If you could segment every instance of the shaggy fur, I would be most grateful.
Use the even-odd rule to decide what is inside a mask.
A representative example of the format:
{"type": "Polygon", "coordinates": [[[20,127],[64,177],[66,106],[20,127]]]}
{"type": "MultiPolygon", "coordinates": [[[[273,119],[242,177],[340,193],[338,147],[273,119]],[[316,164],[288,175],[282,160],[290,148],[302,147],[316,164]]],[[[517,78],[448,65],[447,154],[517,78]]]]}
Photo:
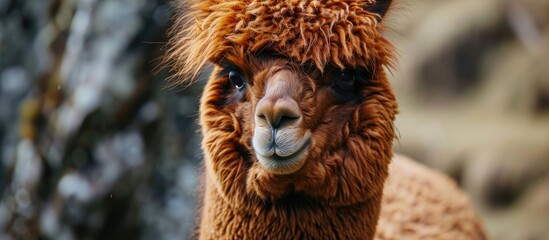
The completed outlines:
{"type": "MultiPolygon", "coordinates": [[[[177,17],[173,35],[173,44],[167,59],[177,68],[175,74],[181,76],[196,75],[208,61],[215,63],[221,63],[228,54],[258,54],[266,51],[276,53],[302,64],[313,63],[322,71],[327,65],[334,64],[341,68],[363,66],[374,64],[389,64],[393,54],[393,48],[381,34],[380,14],[367,11],[367,9],[378,11],[384,15],[390,1],[361,0],[353,1],[345,1],[331,0],[327,1],[305,0],[275,1],[210,0],[200,1],[190,8],[194,10],[190,12],[182,10],[183,14],[177,17]]],[[[190,7],[182,3],[180,7],[184,9],[190,7]]]]}
{"type": "Polygon", "coordinates": [[[486,239],[485,231],[472,208],[467,197],[449,177],[424,167],[405,157],[396,155],[390,166],[389,176],[385,184],[380,217],[376,231],[375,239],[391,240],[410,239],[435,240],[480,239],[486,239]]]}
{"type": "Polygon", "coordinates": [[[358,104],[350,103],[339,105],[327,96],[326,89],[318,89],[313,78],[304,75],[300,76],[303,86],[302,94],[297,101],[303,111],[305,125],[312,130],[312,142],[308,160],[298,172],[288,175],[276,175],[265,172],[258,163],[250,143],[253,129],[254,106],[262,95],[262,85],[270,73],[291,63],[268,59],[263,61],[253,58],[248,62],[241,62],[244,56],[232,57],[228,55],[228,59],[251,72],[257,73],[248,102],[239,102],[235,104],[226,104],[228,86],[226,77],[216,68],[205,89],[201,102],[201,123],[204,136],[203,143],[206,168],[206,193],[201,225],[201,237],[215,239],[224,236],[233,236],[237,238],[260,239],[266,236],[278,236],[282,239],[292,239],[298,236],[317,239],[325,237],[332,238],[355,239],[361,236],[372,236],[375,229],[383,183],[392,154],[391,146],[394,136],[393,123],[396,106],[394,97],[382,71],[376,75],[382,80],[371,79],[368,85],[364,85],[360,92],[363,101],[358,104]],[[349,230],[346,225],[357,226],[349,230]],[[263,232],[257,229],[269,230],[263,232]]]}
{"type": "MultiPolygon", "coordinates": [[[[393,55],[392,47],[382,35],[380,20],[391,1],[301,0],[271,1],[227,0],[205,0],[190,6],[181,4],[184,14],[177,17],[172,36],[172,44],[167,59],[176,71],[175,85],[184,83],[178,76],[195,76],[209,61],[214,67],[201,99],[200,120],[203,136],[202,147],[205,155],[204,194],[198,233],[199,239],[373,239],[379,215],[384,183],[392,156],[392,142],[395,136],[393,123],[398,108],[384,68],[390,66],[393,55]],[[278,100],[285,99],[296,105],[297,118],[287,118],[285,128],[299,136],[311,135],[303,164],[283,174],[271,171],[258,161],[257,152],[252,145],[252,137],[258,133],[258,103],[267,98],[273,100],[272,108],[278,100]],[[351,90],[341,93],[339,87],[344,69],[352,69],[355,79],[351,90]],[[247,84],[241,88],[231,83],[230,74],[236,71],[241,73],[247,84]],[[277,77],[280,72],[288,73],[286,78],[277,77]],[[273,90],[273,84],[282,90],[273,90]]],[[[292,141],[288,136],[282,137],[285,141],[292,141]]]]}

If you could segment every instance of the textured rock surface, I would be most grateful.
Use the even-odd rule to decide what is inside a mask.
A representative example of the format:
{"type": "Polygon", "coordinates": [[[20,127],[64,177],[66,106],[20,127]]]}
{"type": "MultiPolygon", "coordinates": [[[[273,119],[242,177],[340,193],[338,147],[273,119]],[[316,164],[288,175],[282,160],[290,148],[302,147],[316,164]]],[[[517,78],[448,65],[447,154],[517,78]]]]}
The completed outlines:
{"type": "Polygon", "coordinates": [[[122,239],[147,238],[172,239],[189,235],[195,203],[194,191],[197,183],[197,164],[200,154],[195,131],[194,118],[196,111],[195,89],[191,88],[183,92],[163,89],[166,71],[155,71],[165,40],[166,27],[170,17],[170,9],[165,1],[107,0],[103,1],[89,0],[22,1],[1,0],[0,5],[0,84],[0,144],[1,164],[0,239],[36,239],[45,237],[51,239],[122,239]]]}

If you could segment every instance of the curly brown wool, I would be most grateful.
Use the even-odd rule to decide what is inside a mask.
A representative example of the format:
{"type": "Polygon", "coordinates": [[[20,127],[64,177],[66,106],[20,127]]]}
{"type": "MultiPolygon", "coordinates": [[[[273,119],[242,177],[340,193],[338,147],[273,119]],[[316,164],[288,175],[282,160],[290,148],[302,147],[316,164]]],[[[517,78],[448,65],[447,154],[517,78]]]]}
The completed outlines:
{"type": "Polygon", "coordinates": [[[453,184],[437,174],[404,160],[395,160],[389,169],[393,157],[394,121],[398,110],[395,97],[386,75],[386,67],[390,67],[394,56],[391,44],[384,37],[381,21],[392,1],[358,0],[290,0],[284,1],[206,0],[188,4],[182,3],[172,31],[172,40],[166,60],[175,70],[174,84],[185,84],[184,76],[196,76],[209,61],[214,67],[205,87],[200,106],[200,122],[203,136],[202,147],[204,152],[203,199],[197,233],[199,239],[374,239],[406,239],[451,238],[455,236],[473,236],[469,239],[484,239],[483,230],[462,193],[453,184]],[[409,211],[408,207],[423,209],[432,204],[438,204],[429,211],[409,211]],[[388,176],[390,180],[384,190],[384,183],[388,176]],[[394,171],[403,167],[410,171],[394,171]]]}

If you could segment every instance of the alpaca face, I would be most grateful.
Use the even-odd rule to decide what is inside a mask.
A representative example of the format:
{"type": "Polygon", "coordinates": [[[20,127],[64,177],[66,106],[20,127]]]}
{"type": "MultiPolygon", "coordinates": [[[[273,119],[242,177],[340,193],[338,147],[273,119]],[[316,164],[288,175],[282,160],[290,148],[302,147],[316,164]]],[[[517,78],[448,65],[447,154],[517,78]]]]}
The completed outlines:
{"type": "Polygon", "coordinates": [[[208,163],[212,166],[219,181],[227,192],[238,192],[234,188],[243,188],[239,191],[266,199],[277,199],[287,194],[299,192],[329,198],[339,194],[360,195],[368,190],[368,184],[373,184],[383,179],[390,156],[393,135],[392,122],[397,108],[389,85],[382,69],[373,70],[377,66],[342,69],[328,66],[323,73],[312,66],[305,66],[275,55],[266,54],[257,56],[228,54],[225,62],[216,66],[210,78],[202,100],[201,113],[208,163]]]}
{"type": "Polygon", "coordinates": [[[392,47],[381,33],[380,17],[386,10],[391,1],[371,0],[317,1],[313,0],[277,1],[206,0],[196,4],[190,14],[176,23],[175,34],[169,59],[181,75],[195,74],[209,61],[214,67],[201,100],[200,119],[208,180],[227,201],[239,207],[255,201],[276,200],[293,193],[338,205],[358,203],[374,196],[380,196],[392,153],[393,123],[397,108],[391,88],[386,78],[384,67],[391,64],[392,47]]]}

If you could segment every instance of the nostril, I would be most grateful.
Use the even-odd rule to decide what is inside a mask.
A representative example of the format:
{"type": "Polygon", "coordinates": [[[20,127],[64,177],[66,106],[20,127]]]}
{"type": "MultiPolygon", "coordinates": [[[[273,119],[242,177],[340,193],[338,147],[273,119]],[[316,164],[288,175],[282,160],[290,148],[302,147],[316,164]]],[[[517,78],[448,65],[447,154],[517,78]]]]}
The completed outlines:
{"type": "Polygon", "coordinates": [[[268,98],[262,98],[258,103],[256,110],[255,119],[256,123],[263,127],[267,127],[266,124],[273,129],[280,128],[296,124],[301,118],[301,112],[297,103],[293,99],[289,98],[277,98],[273,100],[268,98]]]}
{"type": "Polygon", "coordinates": [[[272,128],[274,129],[284,127],[292,124],[301,118],[301,116],[296,114],[286,114],[283,112],[278,112],[270,115],[266,115],[262,113],[259,113],[255,116],[257,116],[257,121],[259,121],[267,124],[272,128]]]}
{"type": "Polygon", "coordinates": [[[301,117],[297,116],[281,116],[278,122],[275,126],[272,127],[276,128],[283,127],[283,126],[288,125],[295,121],[296,121],[301,117]]]}

